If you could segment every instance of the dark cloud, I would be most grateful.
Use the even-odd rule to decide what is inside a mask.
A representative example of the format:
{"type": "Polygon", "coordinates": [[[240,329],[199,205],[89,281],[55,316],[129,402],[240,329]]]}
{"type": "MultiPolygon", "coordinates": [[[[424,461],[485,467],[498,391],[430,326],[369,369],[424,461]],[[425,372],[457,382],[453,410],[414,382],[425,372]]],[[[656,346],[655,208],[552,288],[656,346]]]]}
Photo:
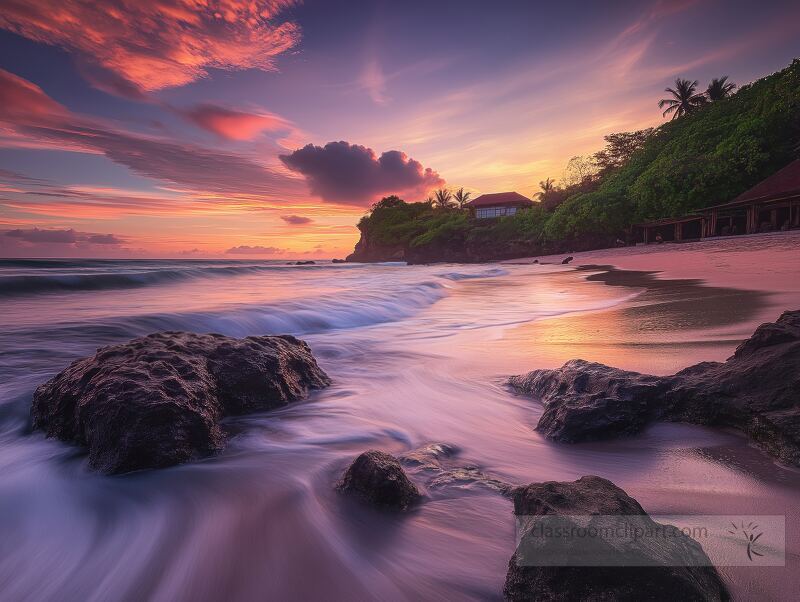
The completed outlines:
{"type": "Polygon", "coordinates": [[[260,246],[261,245],[254,246],[243,245],[231,248],[225,251],[226,254],[239,254],[248,255],[252,254],[263,255],[267,254],[271,255],[276,254],[281,254],[285,252],[285,250],[281,248],[260,246]]]}
{"type": "Polygon", "coordinates": [[[113,234],[95,234],[88,236],[87,240],[90,244],[109,245],[116,245],[123,244],[125,241],[113,234]]]}
{"type": "Polygon", "coordinates": [[[16,229],[5,231],[5,236],[16,239],[26,243],[37,244],[43,243],[54,244],[73,244],[86,243],[90,245],[120,245],[126,241],[113,234],[103,234],[80,232],[70,229],[45,229],[33,228],[31,229],[16,229]]]}
{"type": "Polygon", "coordinates": [[[388,193],[400,194],[423,195],[433,188],[443,185],[445,181],[431,168],[425,168],[417,161],[407,157],[404,153],[395,150],[384,152],[379,158],[372,149],[359,145],[352,145],[345,141],[327,143],[323,148],[310,144],[287,155],[281,155],[280,159],[288,168],[305,176],[312,193],[327,201],[358,205],[369,205],[379,197],[388,193]]]}
{"type": "Polygon", "coordinates": [[[18,229],[7,231],[6,236],[20,239],[26,242],[35,243],[74,243],[78,241],[78,236],[75,230],[71,229],[65,230],[41,230],[37,228],[31,229],[18,229]]]}
{"type": "Polygon", "coordinates": [[[306,217],[297,215],[286,215],[281,217],[282,220],[291,225],[300,225],[309,224],[314,221],[310,218],[306,217]]]}

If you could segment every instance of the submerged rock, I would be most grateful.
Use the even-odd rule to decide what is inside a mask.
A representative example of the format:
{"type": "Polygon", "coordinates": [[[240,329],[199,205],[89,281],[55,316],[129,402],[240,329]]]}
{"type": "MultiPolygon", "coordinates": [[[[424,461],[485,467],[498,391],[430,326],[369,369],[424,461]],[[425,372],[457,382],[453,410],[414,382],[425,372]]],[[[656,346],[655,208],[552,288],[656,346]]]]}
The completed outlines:
{"type": "Polygon", "coordinates": [[[776,322],[761,325],[748,340],[743,342],[725,363],[704,362],[667,377],[649,376],[575,359],[556,370],[539,370],[509,379],[509,384],[520,391],[542,400],[546,408],[536,429],[545,436],[560,441],[573,442],[635,434],[652,420],[661,419],[740,429],[768,453],[787,463],[800,466],[800,310],[783,313],[776,322]]]}
{"type": "Polygon", "coordinates": [[[127,343],[101,348],[92,356],[77,361],[35,391],[31,413],[34,428],[42,430],[49,436],[88,447],[90,467],[108,474],[175,465],[210,454],[223,448],[225,438],[219,422],[225,416],[274,409],[306,396],[309,390],[327,386],[331,381],[318,366],[307,344],[291,336],[266,336],[238,339],[215,334],[197,334],[182,332],[162,332],[135,339],[127,343]]]}
{"type": "Polygon", "coordinates": [[[520,544],[510,560],[503,594],[509,600],[728,600],[729,594],[719,575],[698,543],[678,530],[653,521],[633,498],[609,481],[595,476],[585,476],[574,482],[549,482],[532,484],[513,489],[514,514],[521,518],[520,544]],[[671,536],[635,537],[603,529],[629,523],[653,533],[669,532],[671,536]],[[564,529],[583,528],[585,532],[614,533],[592,537],[550,537],[540,535],[553,527],[564,529]]]}
{"type": "Polygon", "coordinates": [[[344,493],[356,496],[377,507],[398,510],[406,510],[420,499],[421,495],[418,489],[405,473],[397,458],[387,453],[376,450],[370,450],[359,455],[345,472],[342,479],[337,485],[337,489],[344,493]]]}

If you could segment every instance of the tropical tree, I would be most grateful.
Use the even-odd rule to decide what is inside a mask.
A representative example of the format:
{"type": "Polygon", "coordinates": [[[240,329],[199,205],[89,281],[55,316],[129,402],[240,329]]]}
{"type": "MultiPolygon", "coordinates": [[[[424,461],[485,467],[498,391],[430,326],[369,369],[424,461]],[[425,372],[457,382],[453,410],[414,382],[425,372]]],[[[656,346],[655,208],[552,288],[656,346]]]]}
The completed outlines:
{"type": "Polygon", "coordinates": [[[711,102],[721,100],[730,96],[737,87],[736,83],[728,82],[728,76],[724,76],[719,78],[714,78],[709,84],[706,91],[706,96],[711,102]]]}
{"type": "Polygon", "coordinates": [[[451,203],[453,196],[451,192],[446,188],[444,189],[440,189],[435,191],[434,196],[434,206],[441,208],[447,208],[451,207],[451,203]]]}
{"type": "Polygon", "coordinates": [[[465,192],[463,187],[458,189],[453,196],[454,199],[460,209],[464,209],[467,202],[469,202],[471,194],[470,192],[465,192]]]}
{"type": "Polygon", "coordinates": [[[424,202],[432,207],[434,206],[435,200],[433,196],[429,195],[425,200],[424,202]]]}
{"type": "Polygon", "coordinates": [[[547,196],[555,189],[555,180],[548,177],[545,181],[540,181],[539,184],[541,190],[533,195],[536,197],[540,199],[540,200],[547,196]]]}
{"type": "Polygon", "coordinates": [[[698,81],[691,81],[680,78],[675,79],[675,88],[668,87],[664,90],[671,94],[672,98],[661,99],[658,104],[659,108],[667,107],[662,114],[665,117],[671,113],[672,120],[692,112],[706,100],[704,94],[696,92],[698,81]]]}

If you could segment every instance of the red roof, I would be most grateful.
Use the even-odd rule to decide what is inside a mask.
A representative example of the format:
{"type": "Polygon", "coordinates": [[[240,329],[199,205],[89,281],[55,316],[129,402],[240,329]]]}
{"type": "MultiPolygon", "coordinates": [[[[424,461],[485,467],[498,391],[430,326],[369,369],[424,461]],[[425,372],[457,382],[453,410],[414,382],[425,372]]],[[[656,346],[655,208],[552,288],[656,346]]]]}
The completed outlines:
{"type": "Polygon", "coordinates": [[[470,207],[514,206],[529,206],[535,203],[517,192],[501,192],[503,193],[484,194],[465,204],[470,207]]]}
{"type": "Polygon", "coordinates": [[[800,196],[800,159],[794,161],[729,202],[722,205],[718,205],[708,208],[715,208],[739,205],[748,203],[775,200],[796,196],[800,196]]]}

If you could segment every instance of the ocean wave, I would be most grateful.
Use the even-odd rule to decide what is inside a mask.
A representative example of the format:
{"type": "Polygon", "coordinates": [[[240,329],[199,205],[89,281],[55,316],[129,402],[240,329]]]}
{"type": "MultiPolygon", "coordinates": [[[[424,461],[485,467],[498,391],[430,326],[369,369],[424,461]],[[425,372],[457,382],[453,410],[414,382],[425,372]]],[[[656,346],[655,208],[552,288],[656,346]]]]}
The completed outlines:
{"type": "MultiPolygon", "coordinates": [[[[296,269],[291,266],[275,264],[269,265],[208,265],[193,267],[160,268],[112,272],[114,271],[66,273],[56,273],[0,275],[0,297],[6,297],[53,292],[72,292],[136,288],[200,278],[208,278],[232,276],[275,270],[296,269]]],[[[314,266],[303,266],[301,268],[332,267],[326,264],[314,266]]]]}
{"type": "Polygon", "coordinates": [[[438,274],[437,276],[448,280],[457,281],[471,279],[475,279],[495,277],[508,275],[509,271],[499,268],[490,268],[476,272],[470,272],[466,273],[462,272],[453,272],[438,274]]]}

